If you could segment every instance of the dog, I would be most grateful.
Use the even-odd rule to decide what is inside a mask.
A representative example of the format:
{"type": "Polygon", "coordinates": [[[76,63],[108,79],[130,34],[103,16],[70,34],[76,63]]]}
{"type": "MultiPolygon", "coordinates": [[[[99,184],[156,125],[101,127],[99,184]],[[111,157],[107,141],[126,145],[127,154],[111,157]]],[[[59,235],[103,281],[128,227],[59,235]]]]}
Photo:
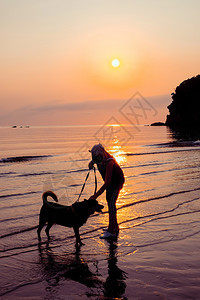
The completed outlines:
{"type": "Polygon", "coordinates": [[[49,232],[51,227],[55,224],[61,225],[67,227],[73,227],[76,239],[76,246],[83,245],[80,238],[79,229],[86,222],[90,215],[94,214],[94,212],[99,212],[101,213],[104,206],[99,204],[97,200],[85,200],[81,202],[76,202],[70,206],[67,206],[56,203],[54,203],[59,201],[57,197],[52,191],[48,191],[43,193],[42,197],[43,201],[43,205],[41,208],[39,218],[39,225],[37,231],[38,236],[38,240],[41,241],[41,237],[40,234],[42,229],[47,222],[47,226],[45,231],[49,240],[50,238],[49,232]],[[55,202],[46,201],[48,196],[52,197],[55,202]]]}

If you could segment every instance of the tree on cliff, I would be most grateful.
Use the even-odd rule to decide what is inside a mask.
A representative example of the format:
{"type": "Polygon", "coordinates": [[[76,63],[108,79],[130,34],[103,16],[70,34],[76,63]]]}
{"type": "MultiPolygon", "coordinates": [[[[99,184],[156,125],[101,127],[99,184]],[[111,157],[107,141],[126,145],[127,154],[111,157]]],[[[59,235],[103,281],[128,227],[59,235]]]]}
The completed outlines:
{"type": "Polygon", "coordinates": [[[200,75],[191,78],[184,81],[175,89],[175,93],[172,93],[172,103],[168,107],[169,111],[169,115],[167,117],[166,121],[166,125],[173,128],[195,128],[200,130],[200,75]]]}

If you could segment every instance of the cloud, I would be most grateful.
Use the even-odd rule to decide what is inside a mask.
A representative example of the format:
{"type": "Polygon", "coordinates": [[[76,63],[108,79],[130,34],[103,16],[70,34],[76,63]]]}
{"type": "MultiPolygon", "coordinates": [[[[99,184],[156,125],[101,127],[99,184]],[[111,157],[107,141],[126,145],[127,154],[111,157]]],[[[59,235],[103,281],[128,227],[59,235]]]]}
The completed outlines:
{"type": "MultiPolygon", "coordinates": [[[[104,124],[111,116],[119,117],[120,122],[124,122],[127,120],[120,120],[120,116],[119,109],[125,104],[128,99],[111,99],[107,100],[99,100],[79,102],[59,103],[59,101],[55,101],[48,103],[40,105],[35,105],[33,104],[20,107],[7,113],[0,116],[0,125],[11,125],[15,124],[22,125],[76,125],[87,124],[85,125],[94,124],[104,124]]],[[[168,112],[167,107],[171,103],[170,95],[160,95],[162,96],[148,97],[147,99],[155,108],[158,112],[157,119],[155,120],[148,120],[149,123],[156,121],[165,121],[166,116],[168,112]]]]}
{"type": "Polygon", "coordinates": [[[31,110],[37,112],[59,111],[89,111],[98,110],[113,109],[113,105],[115,107],[122,105],[123,101],[124,100],[97,100],[93,101],[75,102],[66,103],[50,104],[34,107],[32,107],[31,110]]]}
{"type": "MultiPolygon", "coordinates": [[[[57,111],[75,111],[73,112],[80,111],[87,111],[87,112],[99,110],[112,110],[119,109],[128,99],[111,99],[107,100],[95,100],[79,102],[59,103],[59,101],[53,101],[53,102],[38,106],[31,105],[22,107],[15,111],[22,112],[31,112],[33,113],[57,111]]],[[[162,107],[166,108],[168,104],[169,105],[171,100],[169,95],[161,95],[159,96],[155,96],[149,97],[147,98],[150,103],[158,108],[162,107]]]]}

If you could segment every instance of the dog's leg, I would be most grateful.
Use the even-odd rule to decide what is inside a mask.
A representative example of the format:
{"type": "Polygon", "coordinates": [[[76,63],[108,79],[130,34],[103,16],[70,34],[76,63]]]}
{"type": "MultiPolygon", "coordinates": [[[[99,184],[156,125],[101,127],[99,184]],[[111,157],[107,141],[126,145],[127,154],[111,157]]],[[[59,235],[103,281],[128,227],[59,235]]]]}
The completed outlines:
{"type": "Polygon", "coordinates": [[[40,211],[39,218],[39,223],[37,231],[38,239],[40,241],[41,241],[41,237],[40,234],[42,229],[45,225],[47,221],[47,217],[45,211],[44,206],[42,206],[40,211]]]}
{"type": "Polygon", "coordinates": [[[41,238],[40,233],[43,227],[44,226],[41,226],[39,225],[37,230],[38,240],[41,241],[41,238]]]}
{"type": "Polygon", "coordinates": [[[40,219],[39,225],[37,230],[38,240],[41,241],[41,237],[40,234],[43,227],[45,226],[46,222],[42,222],[40,219]]]}
{"type": "Polygon", "coordinates": [[[50,237],[49,233],[50,229],[53,225],[53,223],[49,222],[48,223],[48,224],[45,230],[45,231],[47,235],[48,239],[50,239],[50,237]]]}
{"type": "Polygon", "coordinates": [[[78,244],[83,245],[84,245],[81,241],[79,231],[79,227],[73,227],[75,233],[76,241],[76,246],[78,246],[78,244]]]}

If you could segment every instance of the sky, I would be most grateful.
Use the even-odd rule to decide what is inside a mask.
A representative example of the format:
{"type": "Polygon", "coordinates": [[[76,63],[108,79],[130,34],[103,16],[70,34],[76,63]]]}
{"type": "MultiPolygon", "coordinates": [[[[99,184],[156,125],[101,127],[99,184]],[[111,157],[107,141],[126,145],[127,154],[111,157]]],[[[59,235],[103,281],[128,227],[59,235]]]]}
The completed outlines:
{"type": "Polygon", "coordinates": [[[119,113],[121,109],[128,100],[138,93],[153,107],[157,114],[150,113],[144,121],[148,123],[156,121],[164,121],[168,112],[167,107],[171,101],[171,94],[177,86],[184,80],[199,74],[200,66],[200,1],[196,0],[108,0],[72,0],[0,0],[0,126],[23,125],[71,125],[104,124],[111,116],[118,117],[122,123],[128,121],[119,113]],[[120,61],[119,67],[113,67],[111,61],[116,58],[120,61]]]}

